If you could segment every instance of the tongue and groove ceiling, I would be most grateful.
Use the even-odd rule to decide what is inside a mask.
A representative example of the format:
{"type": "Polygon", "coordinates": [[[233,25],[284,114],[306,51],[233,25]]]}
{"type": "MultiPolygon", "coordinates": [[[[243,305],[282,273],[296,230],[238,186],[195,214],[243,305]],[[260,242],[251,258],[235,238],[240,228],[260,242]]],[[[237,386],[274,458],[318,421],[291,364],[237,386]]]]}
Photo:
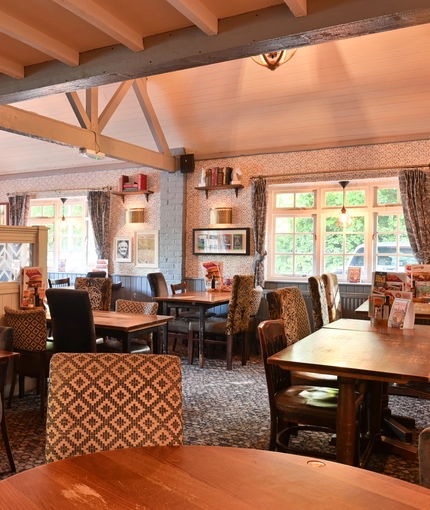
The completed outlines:
{"type": "Polygon", "coordinates": [[[426,0],[123,0],[0,0],[0,179],[142,165],[169,171],[177,170],[177,154],[184,150],[200,159],[426,139],[430,138],[430,5],[426,0]],[[284,49],[298,48],[293,58],[274,72],[257,65],[249,56],[284,49]],[[106,159],[95,161],[79,156],[79,146],[106,154],[106,159]]]}

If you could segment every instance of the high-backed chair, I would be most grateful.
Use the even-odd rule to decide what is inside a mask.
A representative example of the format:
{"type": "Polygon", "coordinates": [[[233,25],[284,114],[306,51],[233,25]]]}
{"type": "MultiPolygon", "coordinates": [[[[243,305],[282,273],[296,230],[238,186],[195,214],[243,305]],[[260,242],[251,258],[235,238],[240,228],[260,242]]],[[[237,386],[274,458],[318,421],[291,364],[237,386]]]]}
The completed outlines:
{"type": "MultiPolygon", "coordinates": [[[[285,337],[288,346],[311,334],[309,318],[305,301],[299,287],[292,286],[269,291],[266,296],[268,304],[269,320],[283,320],[285,337]]],[[[338,387],[337,377],[333,375],[299,371],[291,371],[291,378],[292,384],[310,384],[316,386],[338,387]]]]}
{"type": "Polygon", "coordinates": [[[257,316],[260,306],[263,293],[263,288],[259,286],[252,290],[250,300],[250,316],[248,332],[250,336],[250,343],[253,345],[257,344],[256,339],[258,335],[257,332],[257,316]]]}
{"type": "Polygon", "coordinates": [[[91,278],[105,278],[107,275],[106,271],[89,271],[91,272],[87,272],[86,277],[91,278]]]}
{"type": "MultiPolygon", "coordinates": [[[[116,312],[124,313],[157,315],[158,302],[140,302],[122,299],[118,299],[115,305],[116,312]]],[[[151,352],[153,333],[144,333],[132,339],[130,352],[133,354],[147,354],[151,352]]],[[[101,345],[98,345],[98,351],[117,352],[123,352],[122,342],[111,338],[101,345]]]]}
{"type": "Polygon", "coordinates": [[[430,427],[427,427],[420,432],[418,440],[418,451],[419,467],[420,485],[421,485],[430,489],[430,427]]]}
{"type": "Polygon", "coordinates": [[[58,279],[48,279],[48,286],[49,288],[56,287],[66,287],[70,286],[70,278],[68,277],[64,278],[58,279]]]}
{"type": "MultiPolygon", "coordinates": [[[[304,455],[316,455],[314,451],[310,452],[305,449],[294,449],[289,446],[289,441],[291,434],[301,430],[306,430],[334,432],[336,428],[336,421],[338,389],[326,387],[306,385],[292,385],[290,371],[282,369],[278,366],[266,362],[269,357],[287,347],[287,340],[285,336],[284,320],[268,320],[259,324],[258,328],[262,354],[266,377],[270,409],[270,440],[269,449],[273,451],[277,448],[283,451],[298,453],[304,455]]],[[[357,413],[363,398],[362,394],[356,394],[356,405],[357,413]]],[[[317,456],[329,457],[333,456],[319,451],[317,456]]]]}
{"type": "Polygon", "coordinates": [[[342,310],[341,299],[337,275],[334,273],[326,273],[321,275],[324,283],[328,310],[329,321],[330,323],[342,318],[342,310]]]}
{"type": "Polygon", "coordinates": [[[122,287],[122,281],[120,281],[118,282],[112,283],[112,287],[111,304],[110,308],[111,310],[115,310],[115,304],[117,299],[119,299],[119,292],[122,287]]]}
{"type": "Polygon", "coordinates": [[[47,340],[47,332],[46,313],[44,309],[15,310],[7,306],[4,308],[6,324],[13,329],[13,350],[20,353],[20,356],[14,359],[13,368],[13,372],[9,397],[8,407],[11,407],[15,386],[16,375],[18,374],[19,382],[19,396],[21,399],[24,395],[24,387],[25,377],[37,378],[37,387],[40,394],[40,408],[42,416],[45,410],[45,401],[46,385],[49,372],[49,364],[53,351],[53,342],[47,340]]]}
{"type": "Polygon", "coordinates": [[[46,295],[50,311],[52,332],[54,341],[54,348],[55,352],[96,352],[96,336],[92,309],[88,293],[87,291],[70,289],[53,288],[46,290],[46,295]]]}
{"type": "Polygon", "coordinates": [[[169,295],[167,284],[163,274],[159,272],[155,273],[151,273],[147,274],[147,279],[150,287],[151,293],[151,297],[161,297],[169,295]]]}
{"type": "Polygon", "coordinates": [[[318,276],[312,276],[308,278],[309,289],[312,302],[312,309],[314,324],[314,329],[316,330],[320,329],[325,325],[330,324],[327,301],[324,282],[321,276],[317,275],[318,276]]]}
{"type": "Polygon", "coordinates": [[[182,395],[181,362],[177,356],[159,355],[111,354],[104,353],[90,354],[59,353],[53,356],[51,365],[46,432],[46,461],[50,462],[70,457],[106,450],[147,446],[174,446],[183,444],[182,395]]]}
{"type": "MultiPolygon", "coordinates": [[[[254,288],[255,276],[248,273],[248,275],[236,275],[233,277],[231,297],[229,303],[227,318],[226,320],[216,318],[216,317],[205,320],[205,334],[204,343],[211,344],[225,344],[227,348],[227,370],[232,370],[233,346],[233,340],[236,335],[241,339],[242,365],[245,365],[247,360],[248,336],[251,307],[250,297],[254,288]]],[[[188,351],[188,360],[191,365],[193,361],[193,353],[195,340],[194,333],[199,331],[199,322],[189,322],[188,351]]]]}
{"type": "Polygon", "coordinates": [[[92,309],[95,310],[109,311],[111,306],[112,286],[112,281],[110,278],[94,277],[96,278],[78,277],[75,280],[75,289],[81,290],[85,290],[88,292],[92,309]]]}

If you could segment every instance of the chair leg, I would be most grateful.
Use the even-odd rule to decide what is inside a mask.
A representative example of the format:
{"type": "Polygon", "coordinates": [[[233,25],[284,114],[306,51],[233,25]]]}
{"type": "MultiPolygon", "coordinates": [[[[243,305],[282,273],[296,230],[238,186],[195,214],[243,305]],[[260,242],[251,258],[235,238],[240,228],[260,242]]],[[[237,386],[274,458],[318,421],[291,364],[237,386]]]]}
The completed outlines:
{"type": "Polygon", "coordinates": [[[4,405],[2,400],[1,404],[2,406],[2,418],[0,423],[3,440],[5,447],[10,466],[11,470],[11,472],[15,473],[16,469],[9,441],[6,425],[4,410],[4,405]]]}
{"type": "Polygon", "coordinates": [[[232,360],[233,342],[233,335],[227,335],[227,370],[232,370],[232,360]]]}
{"type": "Polygon", "coordinates": [[[19,398],[23,398],[24,397],[25,383],[25,376],[20,374],[19,374],[18,378],[19,386],[19,398]]]}
{"type": "Polygon", "coordinates": [[[14,357],[13,361],[12,370],[12,376],[9,394],[8,403],[8,408],[10,409],[11,407],[15,389],[16,379],[17,375],[16,370],[16,360],[14,357]]]}
{"type": "Polygon", "coordinates": [[[193,331],[189,331],[188,334],[188,364],[191,365],[193,364],[194,350],[194,338],[193,331]]]}
{"type": "Polygon", "coordinates": [[[246,331],[242,333],[241,341],[242,345],[242,365],[246,365],[248,357],[248,332],[246,331]]]}

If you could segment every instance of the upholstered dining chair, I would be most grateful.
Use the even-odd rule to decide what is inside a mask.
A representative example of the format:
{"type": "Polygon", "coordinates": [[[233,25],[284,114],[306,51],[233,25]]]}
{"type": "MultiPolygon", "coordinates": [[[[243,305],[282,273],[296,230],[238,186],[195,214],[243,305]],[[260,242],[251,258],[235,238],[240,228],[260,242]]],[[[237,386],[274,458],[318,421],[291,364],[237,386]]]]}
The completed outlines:
{"type": "Polygon", "coordinates": [[[46,431],[46,443],[45,456],[47,462],[100,451],[147,446],[176,446],[183,444],[182,393],[181,362],[178,356],[160,355],[115,354],[109,353],[83,354],[59,353],[53,356],[51,364],[46,431]]]}
{"type": "MultiPolygon", "coordinates": [[[[331,458],[332,453],[310,451],[303,449],[290,448],[289,441],[291,435],[301,430],[335,432],[338,392],[337,388],[308,385],[293,385],[291,381],[291,372],[267,362],[268,358],[287,347],[287,340],[285,336],[284,320],[267,320],[259,324],[258,328],[269,399],[270,413],[270,438],[269,449],[308,455],[331,458]]],[[[363,400],[363,395],[357,392],[355,404],[358,416],[360,407],[363,400]]]]}
{"type": "Polygon", "coordinates": [[[330,323],[329,316],[327,300],[326,296],[325,287],[324,281],[320,275],[308,277],[309,290],[311,298],[312,304],[312,310],[314,325],[314,329],[317,330],[330,323]]]}
{"type": "Polygon", "coordinates": [[[48,286],[49,288],[56,287],[66,287],[70,286],[70,278],[68,277],[64,278],[58,279],[48,279],[48,286]]]}
{"type": "Polygon", "coordinates": [[[110,278],[94,277],[96,278],[78,277],[75,280],[75,289],[88,291],[92,309],[95,310],[110,311],[112,292],[112,281],[110,278]]]}
{"type": "Polygon", "coordinates": [[[418,449],[419,469],[420,485],[421,485],[430,489],[430,427],[427,427],[420,432],[418,440],[418,449]]]}
{"type": "Polygon", "coordinates": [[[92,309],[88,292],[84,290],[54,288],[45,290],[51,317],[51,326],[54,342],[54,352],[96,352],[96,336],[92,309]]]}
{"type": "Polygon", "coordinates": [[[337,275],[334,273],[325,273],[321,275],[324,283],[328,311],[329,321],[330,323],[342,318],[342,310],[341,299],[337,275]]]}
{"type": "MultiPolygon", "coordinates": [[[[266,296],[268,304],[268,312],[270,320],[283,320],[284,328],[284,332],[287,344],[290,345],[302,339],[311,334],[311,330],[309,318],[305,301],[299,287],[291,286],[269,291],[266,296]]],[[[310,384],[316,386],[338,387],[337,377],[334,375],[300,371],[291,371],[291,376],[292,384],[310,384]]]]}
{"type": "MultiPolygon", "coordinates": [[[[233,342],[235,335],[241,339],[242,365],[246,365],[248,348],[248,335],[251,310],[251,302],[250,297],[254,288],[255,280],[255,276],[251,274],[247,275],[235,275],[233,278],[231,295],[228,308],[227,319],[222,319],[215,317],[205,320],[205,334],[204,343],[209,344],[222,344],[226,345],[227,351],[227,370],[232,370],[233,348],[233,342]]],[[[195,339],[193,334],[199,331],[199,322],[191,321],[189,325],[188,348],[188,363],[192,364],[195,339]]]]}
{"type": "Polygon", "coordinates": [[[86,275],[87,278],[104,278],[107,276],[106,271],[88,271],[86,275]]]}
{"type": "Polygon", "coordinates": [[[49,363],[54,350],[53,342],[47,340],[47,332],[46,313],[44,309],[15,310],[7,306],[4,309],[6,324],[13,329],[13,350],[20,353],[20,356],[14,359],[11,385],[8,404],[9,409],[11,407],[15,386],[16,376],[18,373],[19,385],[19,397],[23,399],[25,377],[37,378],[37,388],[40,393],[40,409],[42,416],[45,411],[45,397],[47,380],[49,372],[49,363]]]}

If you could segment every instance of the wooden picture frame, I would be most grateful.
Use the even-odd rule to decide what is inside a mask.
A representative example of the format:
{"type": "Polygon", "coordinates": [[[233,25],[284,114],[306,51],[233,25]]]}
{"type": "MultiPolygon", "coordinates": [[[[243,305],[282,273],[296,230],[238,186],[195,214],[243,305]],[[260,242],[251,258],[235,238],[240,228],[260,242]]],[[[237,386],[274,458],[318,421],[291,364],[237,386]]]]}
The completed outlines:
{"type": "Polygon", "coordinates": [[[158,231],[135,231],[135,266],[140,267],[157,268],[159,263],[158,258],[158,231]]]}
{"type": "Polygon", "coordinates": [[[0,225],[8,225],[9,223],[9,204],[7,203],[0,203],[0,225]]]}
{"type": "Polygon", "coordinates": [[[209,228],[207,229],[193,229],[193,254],[198,255],[202,254],[215,255],[250,255],[250,228],[209,228]]]}
{"type": "Polygon", "coordinates": [[[132,238],[120,237],[122,238],[115,238],[115,262],[132,262],[132,238]]]}

